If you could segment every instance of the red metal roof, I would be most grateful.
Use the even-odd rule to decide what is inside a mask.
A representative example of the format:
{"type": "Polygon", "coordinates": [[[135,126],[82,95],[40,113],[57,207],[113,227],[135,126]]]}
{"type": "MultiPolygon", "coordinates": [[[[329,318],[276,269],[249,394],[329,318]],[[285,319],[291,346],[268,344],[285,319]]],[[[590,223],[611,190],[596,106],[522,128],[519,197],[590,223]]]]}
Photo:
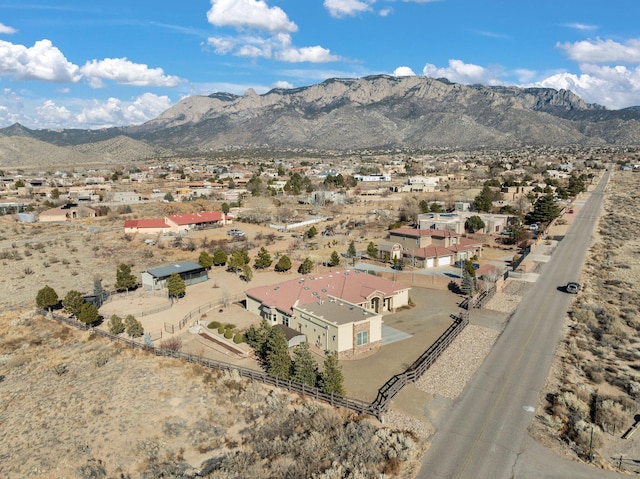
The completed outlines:
{"type": "Polygon", "coordinates": [[[206,212],[192,213],[168,216],[170,220],[178,225],[186,225],[204,223],[216,222],[224,220],[224,214],[219,211],[210,211],[206,212]]]}

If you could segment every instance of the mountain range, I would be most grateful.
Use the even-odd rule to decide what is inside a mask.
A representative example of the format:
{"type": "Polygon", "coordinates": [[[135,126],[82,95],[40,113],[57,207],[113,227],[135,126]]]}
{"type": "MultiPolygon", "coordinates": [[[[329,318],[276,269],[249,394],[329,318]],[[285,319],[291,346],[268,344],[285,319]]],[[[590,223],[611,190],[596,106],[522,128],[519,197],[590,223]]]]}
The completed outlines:
{"type": "Polygon", "coordinates": [[[223,93],[185,98],[156,118],[141,125],[95,130],[32,130],[16,124],[0,130],[0,164],[34,152],[35,146],[50,148],[49,157],[81,162],[88,156],[101,162],[132,161],[145,158],[241,149],[348,151],[404,148],[412,150],[455,149],[504,149],[525,146],[631,146],[640,144],[640,106],[613,111],[596,104],[587,103],[568,90],[455,84],[446,80],[418,76],[402,77],[378,75],[357,79],[330,79],[318,84],[294,89],[274,89],[260,96],[250,88],[243,96],[223,93]]]}

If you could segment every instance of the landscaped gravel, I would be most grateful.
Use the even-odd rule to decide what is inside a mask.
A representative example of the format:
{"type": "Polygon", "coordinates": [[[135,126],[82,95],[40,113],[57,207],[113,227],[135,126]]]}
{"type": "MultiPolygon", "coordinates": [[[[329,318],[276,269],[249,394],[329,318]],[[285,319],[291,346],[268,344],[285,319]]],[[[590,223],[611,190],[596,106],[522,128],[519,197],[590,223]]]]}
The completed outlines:
{"type": "Polygon", "coordinates": [[[469,324],[416,383],[416,387],[428,393],[454,399],[462,392],[467,382],[481,364],[500,333],[493,329],[469,324]]]}

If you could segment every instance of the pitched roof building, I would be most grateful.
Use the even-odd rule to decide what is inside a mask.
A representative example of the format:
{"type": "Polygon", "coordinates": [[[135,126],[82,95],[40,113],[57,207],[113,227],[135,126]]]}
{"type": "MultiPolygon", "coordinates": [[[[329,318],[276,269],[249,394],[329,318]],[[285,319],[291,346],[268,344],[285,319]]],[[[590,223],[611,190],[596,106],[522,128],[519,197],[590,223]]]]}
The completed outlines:
{"type": "Polygon", "coordinates": [[[247,308],[273,324],[283,324],[306,335],[307,341],[310,345],[326,351],[336,351],[340,358],[355,357],[378,348],[381,344],[382,314],[394,311],[408,304],[410,287],[383,278],[354,270],[340,270],[318,275],[309,275],[285,281],[274,285],[251,288],[245,292],[247,308]]]}

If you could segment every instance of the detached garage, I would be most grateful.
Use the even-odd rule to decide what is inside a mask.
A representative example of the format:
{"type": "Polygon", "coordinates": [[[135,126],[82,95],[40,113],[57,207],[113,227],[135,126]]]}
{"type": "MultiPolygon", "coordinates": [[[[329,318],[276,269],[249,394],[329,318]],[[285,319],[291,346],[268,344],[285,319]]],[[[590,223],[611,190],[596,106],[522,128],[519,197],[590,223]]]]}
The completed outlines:
{"type": "Polygon", "coordinates": [[[145,270],[142,274],[142,287],[148,291],[166,288],[166,283],[168,278],[175,273],[179,274],[187,286],[199,283],[208,280],[208,274],[206,269],[197,263],[193,262],[184,262],[145,270]]]}

